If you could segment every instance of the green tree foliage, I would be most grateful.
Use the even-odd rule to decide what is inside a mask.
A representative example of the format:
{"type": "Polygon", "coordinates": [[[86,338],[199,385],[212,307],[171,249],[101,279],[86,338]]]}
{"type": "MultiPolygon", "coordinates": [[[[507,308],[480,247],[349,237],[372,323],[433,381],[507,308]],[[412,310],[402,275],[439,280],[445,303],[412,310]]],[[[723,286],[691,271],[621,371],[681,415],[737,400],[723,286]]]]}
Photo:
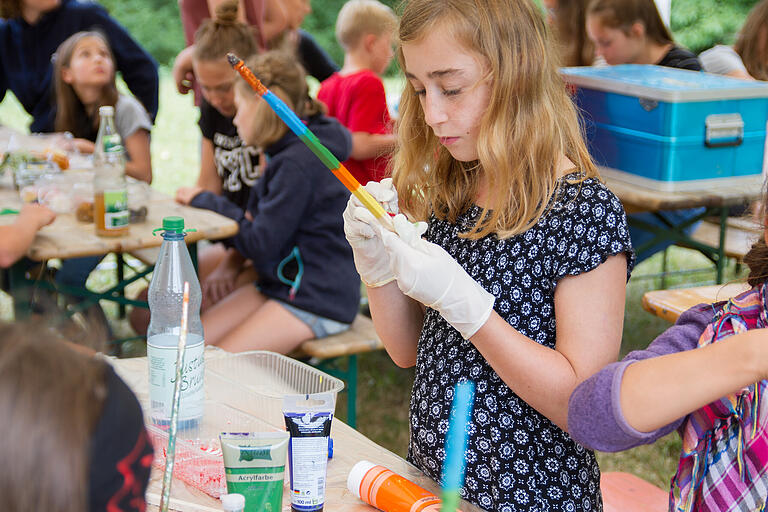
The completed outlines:
{"type": "Polygon", "coordinates": [[[756,4],[758,0],[672,0],[671,24],[673,33],[677,41],[697,53],[720,43],[731,44],[742,25],[749,10],[756,4]]]}
{"type": "Polygon", "coordinates": [[[111,16],[118,20],[141,45],[162,65],[172,64],[174,58],[179,51],[184,48],[184,36],[179,13],[177,0],[98,0],[109,12],[111,16]]]}
{"type": "MultiPolygon", "coordinates": [[[[748,12],[758,0],[672,0],[672,29],[677,41],[694,51],[699,52],[719,43],[731,44],[748,12]]],[[[176,0],[98,0],[161,64],[170,64],[177,53],[183,48],[184,38],[176,0]]],[[[315,37],[319,43],[340,66],[343,61],[343,51],[336,42],[334,31],[337,13],[346,0],[312,0],[313,12],[306,18],[303,27],[315,37]]],[[[400,0],[381,0],[395,9],[400,0]]]]}

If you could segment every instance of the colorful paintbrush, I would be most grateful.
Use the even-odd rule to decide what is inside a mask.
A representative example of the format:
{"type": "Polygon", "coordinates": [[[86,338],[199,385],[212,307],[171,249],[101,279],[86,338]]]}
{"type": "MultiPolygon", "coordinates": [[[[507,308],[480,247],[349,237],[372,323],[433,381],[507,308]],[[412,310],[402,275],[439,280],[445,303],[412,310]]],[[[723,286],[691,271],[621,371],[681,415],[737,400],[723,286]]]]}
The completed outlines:
{"type": "Polygon", "coordinates": [[[166,464],[162,484],[162,490],[160,504],[160,512],[167,512],[169,506],[173,468],[175,459],[175,452],[178,418],[180,402],[183,362],[187,336],[188,326],[189,288],[189,282],[185,281],[183,291],[182,314],[177,356],[174,388],[170,424],[168,446],[166,456],[166,464]]]}
{"type": "Polygon", "coordinates": [[[230,64],[267,103],[286,124],[328,168],[344,185],[351,193],[355,195],[368,210],[389,230],[393,230],[391,220],[387,212],[383,208],[350,173],[346,168],[317,138],[291,109],[277,96],[266,87],[262,83],[245,64],[242,60],[232,53],[228,53],[227,57],[230,64]]]}
{"type": "Polygon", "coordinates": [[[465,453],[467,444],[467,425],[470,421],[474,398],[474,382],[466,381],[457,384],[454,389],[454,396],[445,447],[446,457],[443,467],[443,484],[441,498],[441,512],[456,512],[460,499],[460,491],[463,485],[466,459],[465,453]]]}

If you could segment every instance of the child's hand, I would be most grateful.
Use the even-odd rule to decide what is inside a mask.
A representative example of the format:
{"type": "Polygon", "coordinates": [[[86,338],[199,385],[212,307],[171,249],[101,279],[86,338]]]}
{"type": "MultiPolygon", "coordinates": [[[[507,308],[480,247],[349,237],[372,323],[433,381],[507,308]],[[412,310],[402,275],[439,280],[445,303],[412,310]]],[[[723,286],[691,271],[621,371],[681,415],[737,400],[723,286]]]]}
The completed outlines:
{"type": "Polygon", "coordinates": [[[207,300],[209,305],[215,304],[231,293],[235,289],[236,281],[242,267],[242,263],[238,262],[232,262],[226,257],[208,276],[204,282],[202,291],[207,300]]]}
{"type": "Polygon", "coordinates": [[[403,215],[397,215],[393,221],[397,234],[380,230],[393,273],[402,292],[417,301],[440,312],[443,317],[467,339],[471,338],[485,323],[492,312],[495,298],[479,284],[440,246],[422,239],[419,232],[422,228],[409,222],[403,215]]]}
{"type": "Polygon", "coordinates": [[[183,205],[187,205],[199,194],[203,191],[202,187],[196,186],[190,187],[181,187],[176,191],[175,201],[183,205]]]}
{"type": "MultiPolygon", "coordinates": [[[[394,278],[390,269],[388,257],[381,240],[380,232],[381,226],[375,218],[354,195],[351,195],[346,208],[343,214],[345,235],[352,249],[356,267],[364,283],[370,287],[378,287],[391,282],[394,278]]],[[[393,213],[397,213],[397,194],[390,179],[386,179],[379,182],[369,182],[364,188],[387,209],[393,213]]]]}
{"type": "Polygon", "coordinates": [[[83,154],[90,154],[94,153],[95,148],[95,144],[91,141],[81,138],[76,138],[72,140],[73,147],[80,153],[83,154]]]}
{"type": "Polygon", "coordinates": [[[55,213],[43,205],[34,203],[25,203],[22,207],[19,214],[18,222],[23,225],[31,225],[36,227],[36,230],[48,225],[54,221],[56,217],[55,213]]]}

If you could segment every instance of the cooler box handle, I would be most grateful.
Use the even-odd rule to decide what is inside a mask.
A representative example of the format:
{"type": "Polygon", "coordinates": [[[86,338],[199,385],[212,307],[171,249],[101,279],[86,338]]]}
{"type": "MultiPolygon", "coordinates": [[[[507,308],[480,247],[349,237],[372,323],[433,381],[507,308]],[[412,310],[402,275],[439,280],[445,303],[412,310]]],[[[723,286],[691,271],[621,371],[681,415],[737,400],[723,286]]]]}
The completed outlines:
{"type": "Polygon", "coordinates": [[[714,114],[708,115],[705,119],[705,129],[706,133],[705,140],[705,145],[710,148],[738,146],[743,142],[744,127],[744,123],[740,114],[736,113],[730,114],[714,114]]]}

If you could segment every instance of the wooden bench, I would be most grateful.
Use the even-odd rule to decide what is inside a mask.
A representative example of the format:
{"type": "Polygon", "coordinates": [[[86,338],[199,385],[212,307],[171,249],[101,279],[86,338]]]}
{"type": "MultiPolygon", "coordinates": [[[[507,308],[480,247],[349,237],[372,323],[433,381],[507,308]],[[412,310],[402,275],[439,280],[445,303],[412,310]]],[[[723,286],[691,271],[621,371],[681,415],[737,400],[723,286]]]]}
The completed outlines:
{"type": "MultiPolygon", "coordinates": [[[[347,422],[353,429],[356,425],[357,378],[357,354],[383,349],[383,345],[376,334],[371,318],[358,313],[349,330],[337,335],[306,341],[295,351],[289,355],[295,358],[305,360],[310,364],[345,381],[347,388],[348,403],[347,408],[347,422]],[[339,364],[346,359],[346,365],[339,364]]],[[[159,247],[130,252],[132,255],[146,265],[154,265],[159,254],[159,247]]]]}
{"type": "Polygon", "coordinates": [[[308,360],[308,363],[345,381],[347,385],[347,422],[352,428],[356,427],[357,375],[357,354],[383,349],[383,345],[377,335],[371,319],[364,315],[358,314],[349,330],[339,334],[320,339],[305,341],[298,350],[288,355],[295,358],[308,360]],[[347,358],[346,369],[342,368],[339,363],[347,358]]]}
{"type": "MultiPolygon", "coordinates": [[[[729,217],[727,223],[724,252],[725,256],[741,261],[752,245],[762,233],[762,229],[757,223],[750,219],[745,217],[729,217]]],[[[690,237],[695,241],[713,247],[719,247],[720,243],[720,223],[712,220],[704,220],[698,227],[690,237]]]]}
{"type": "Polygon", "coordinates": [[[674,324],[683,312],[700,303],[713,303],[726,300],[747,290],[750,286],[745,283],[730,283],[732,284],[704,286],[686,288],[650,291],[643,294],[642,305],[645,310],[674,324]]]}
{"type": "Polygon", "coordinates": [[[666,491],[632,474],[623,472],[609,472],[601,474],[601,488],[603,499],[603,512],[666,512],[669,508],[669,497],[666,491]]]}

